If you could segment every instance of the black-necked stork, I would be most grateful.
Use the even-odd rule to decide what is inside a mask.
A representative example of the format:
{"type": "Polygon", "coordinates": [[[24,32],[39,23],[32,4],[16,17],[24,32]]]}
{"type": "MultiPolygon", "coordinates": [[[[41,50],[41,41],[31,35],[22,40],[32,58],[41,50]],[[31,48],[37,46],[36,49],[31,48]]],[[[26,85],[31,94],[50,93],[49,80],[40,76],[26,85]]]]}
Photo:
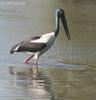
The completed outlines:
{"type": "Polygon", "coordinates": [[[59,32],[60,26],[60,21],[61,21],[65,30],[66,35],[69,41],[70,39],[71,41],[70,35],[68,29],[66,20],[64,10],[60,8],[61,9],[57,9],[56,12],[55,19],[56,17],[55,22],[56,26],[54,31],[49,33],[44,34],[40,36],[33,37],[28,40],[23,41],[19,43],[12,47],[12,49],[10,51],[11,55],[12,54],[15,52],[30,52],[30,56],[24,61],[24,63],[28,63],[28,62],[32,57],[35,62],[36,67],[38,66],[38,62],[40,55],[41,55],[45,52],[53,45],[54,41],[57,36],[59,32]]]}

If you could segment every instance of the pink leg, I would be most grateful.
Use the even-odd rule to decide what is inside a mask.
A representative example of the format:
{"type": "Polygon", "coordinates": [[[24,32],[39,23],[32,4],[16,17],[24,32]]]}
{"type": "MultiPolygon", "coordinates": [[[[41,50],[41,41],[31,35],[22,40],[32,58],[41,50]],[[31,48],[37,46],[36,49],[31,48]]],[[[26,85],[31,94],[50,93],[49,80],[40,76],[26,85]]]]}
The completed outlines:
{"type": "Polygon", "coordinates": [[[33,56],[34,55],[29,55],[29,56],[24,62],[24,64],[28,64],[28,62],[33,56]]]}
{"type": "Polygon", "coordinates": [[[37,74],[38,70],[38,63],[39,57],[36,57],[34,60],[33,73],[36,74],[37,74]]]}
{"type": "Polygon", "coordinates": [[[34,60],[33,63],[35,66],[36,67],[38,67],[38,62],[39,58],[35,58],[37,59],[32,59],[34,60]]]}
{"type": "Polygon", "coordinates": [[[39,58],[37,58],[36,63],[36,69],[38,66],[38,62],[39,58]]]}

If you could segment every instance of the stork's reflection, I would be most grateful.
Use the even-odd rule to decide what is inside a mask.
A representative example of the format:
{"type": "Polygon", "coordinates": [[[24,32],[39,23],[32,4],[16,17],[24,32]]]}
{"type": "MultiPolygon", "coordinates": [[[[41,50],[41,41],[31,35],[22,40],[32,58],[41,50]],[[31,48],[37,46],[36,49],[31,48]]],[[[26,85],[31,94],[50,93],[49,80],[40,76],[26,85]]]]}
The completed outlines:
{"type": "Polygon", "coordinates": [[[25,68],[21,70],[18,71],[12,67],[9,68],[10,76],[11,74],[14,78],[15,75],[15,82],[16,86],[23,87],[24,90],[26,94],[32,97],[33,99],[34,100],[34,99],[39,100],[54,100],[54,96],[51,90],[51,84],[50,80],[46,74],[43,73],[45,72],[41,70],[43,69],[39,69],[38,73],[35,73],[34,75],[32,68],[25,68]]]}

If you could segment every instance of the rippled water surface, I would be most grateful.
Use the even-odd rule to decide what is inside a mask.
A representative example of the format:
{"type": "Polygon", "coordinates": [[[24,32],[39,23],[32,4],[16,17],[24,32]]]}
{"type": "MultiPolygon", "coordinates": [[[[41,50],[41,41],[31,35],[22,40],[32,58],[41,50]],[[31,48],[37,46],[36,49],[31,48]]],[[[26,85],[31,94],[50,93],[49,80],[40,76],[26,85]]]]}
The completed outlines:
{"type": "Polygon", "coordinates": [[[8,0],[10,1],[5,0],[1,0],[0,3],[0,100],[96,100],[96,12],[96,0],[69,0],[71,1],[65,0],[41,0],[43,1],[35,0],[8,0]],[[32,63],[32,59],[28,65],[23,64],[24,59],[26,58],[26,54],[22,53],[18,54],[10,55],[9,51],[13,45],[23,40],[36,35],[40,35],[44,33],[50,32],[54,30],[54,20],[55,10],[58,8],[64,8],[68,25],[72,40],[70,42],[67,40],[62,26],[61,27],[60,33],[57,38],[52,48],[45,54],[40,58],[39,65],[39,71],[38,75],[34,76],[31,69],[32,63]]]}

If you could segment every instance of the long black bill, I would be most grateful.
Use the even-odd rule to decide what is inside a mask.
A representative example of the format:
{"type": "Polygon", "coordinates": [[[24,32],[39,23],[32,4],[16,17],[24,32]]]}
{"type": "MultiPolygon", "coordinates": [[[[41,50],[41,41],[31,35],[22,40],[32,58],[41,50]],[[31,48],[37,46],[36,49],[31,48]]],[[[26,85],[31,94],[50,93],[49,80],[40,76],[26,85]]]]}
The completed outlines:
{"type": "Polygon", "coordinates": [[[66,35],[68,40],[72,40],[71,39],[68,28],[67,23],[65,16],[64,14],[61,18],[62,23],[65,30],[66,35]]]}

